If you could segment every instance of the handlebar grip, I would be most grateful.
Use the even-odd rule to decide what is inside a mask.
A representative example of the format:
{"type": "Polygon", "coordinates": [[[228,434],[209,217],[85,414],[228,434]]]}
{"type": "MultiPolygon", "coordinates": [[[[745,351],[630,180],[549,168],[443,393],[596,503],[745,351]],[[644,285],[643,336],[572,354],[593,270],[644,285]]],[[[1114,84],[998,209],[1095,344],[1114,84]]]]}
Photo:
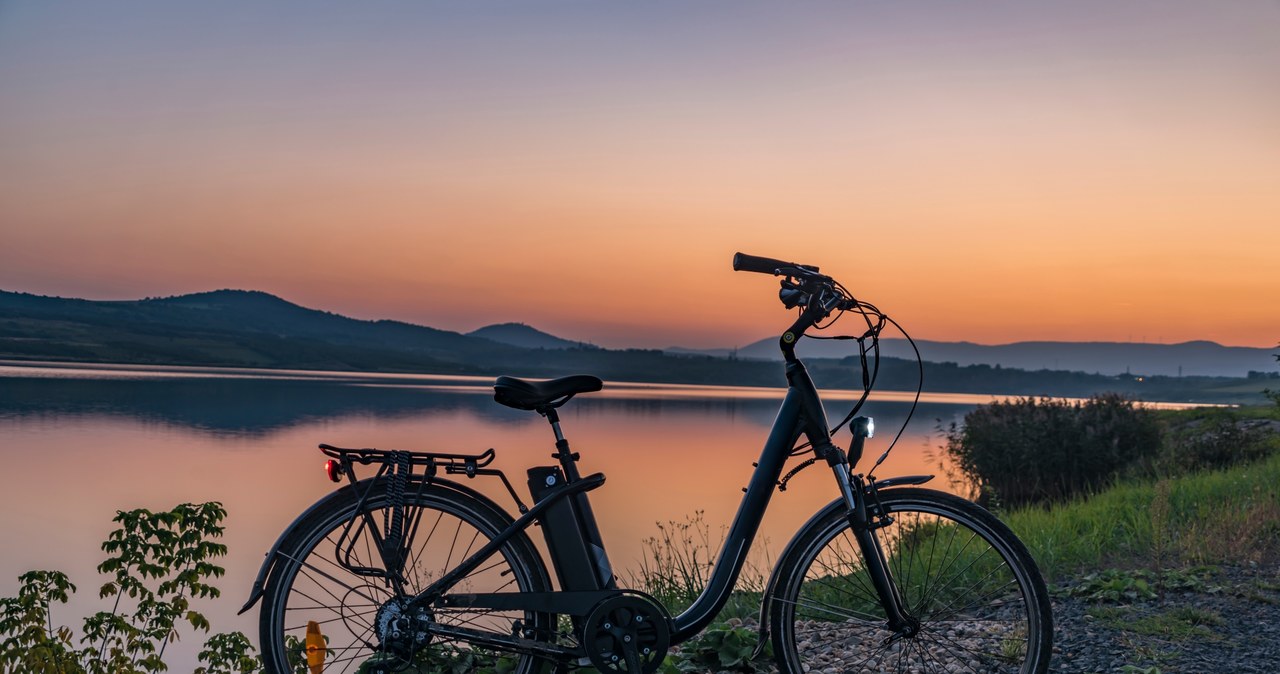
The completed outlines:
{"type": "Polygon", "coordinates": [[[802,265],[791,262],[787,262],[771,258],[749,255],[739,252],[734,255],[732,265],[734,271],[742,271],[778,275],[780,270],[787,269],[803,269],[816,273],[820,270],[817,266],[802,265]]]}

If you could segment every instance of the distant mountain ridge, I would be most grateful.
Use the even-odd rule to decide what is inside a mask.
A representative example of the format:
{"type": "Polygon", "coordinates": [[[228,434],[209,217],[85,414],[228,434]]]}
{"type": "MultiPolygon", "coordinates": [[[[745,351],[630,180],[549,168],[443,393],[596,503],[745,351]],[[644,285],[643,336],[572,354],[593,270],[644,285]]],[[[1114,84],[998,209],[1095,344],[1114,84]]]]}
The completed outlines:
{"type": "Polygon", "coordinates": [[[583,342],[576,342],[558,337],[542,331],[523,323],[509,322],[482,327],[465,335],[472,337],[478,337],[501,343],[524,348],[547,349],[570,349],[577,348],[592,349],[600,347],[583,342]]]}
{"type": "Polygon", "coordinates": [[[267,366],[283,358],[301,366],[316,367],[344,364],[333,360],[335,346],[351,361],[348,365],[362,367],[391,351],[402,354],[391,361],[441,367],[475,358],[494,358],[515,350],[508,345],[423,326],[389,320],[367,321],[303,307],[261,291],[218,290],[179,296],[126,301],[90,301],[0,291],[0,352],[21,357],[58,347],[63,357],[90,360],[151,356],[158,361],[181,362],[203,353],[203,362],[213,357],[249,366],[267,366]]]}
{"type": "MultiPolygon", "coordinates": [[[[291,369],[550,377],[589,372],[605,380],[778,387],[785,385],[778,362],[763,357],[774,353],[776,342],[768,338],[738,351],[738,356],[643,349],[606,349],[567,340],[522,324],[497,324],[465,334],[389,320],[361,320],[303,307],[262,291],[222,290],[180,296],[127,301],[91,301],[0,291],[0,359],[291,369]]],[[[935,392],[1083,396],[1108,390],[1152,400],[1192,401],[1257,401],[1270,381],[1190,376],[1145,378],[1057,371],[1036,371],[1048,363],[1033,362],[1030,370],[982,364],[964,365],[946,348],[999,349],[980,345],[922,341],[926,388],[935,392]]],[[[809,372],[820,387],[845,389],[857,386],[857,364],[849,342],[806,342],[797,351],[809,358],[809,372]]],[[[919,370],[908,350],[905,344],[887,339],[877,387],[886,390],[913,390],[919,370]]],[[[1266,373],[1265,378],[1280,377],[1269,349],[1243,349],[1261,357],[1251,367],[1266,373]]],[[[1072,362],[1065,358],[1073,348],[1096,349],[1099,345],[1051,344],[1063,370],[1072,362]]],[[[1242,350],[1208,343],[1191,343],[1192,350],[1242,350]]],[[[1133,374],[1145,374],[1142,362],[1134,360],[1133,374]]]]}
{"type": "MultiPolygon", "coordinates": [[[[925,340],[915,340],[924,361],[941,363],[950,362],[960,365],[986,365],[1035,371],[1039,370],[1070,371],[1115,375],[1130,373],[1137,375],[1246,377],[1250,371],[1271,373],[1276,370],[1275,349],[1225,346],[1209,341],[1193,341],[1175,344],[1033,341],[996,345],[925,340]]],[[[856,343],[847,341],[822,341],[805,339],[796,349],[799,354],[813,358],[840,358],[857,353],[856,343]]],[[[776,338],[765,338],[736,350],[737,358],[769,360],[780,360],[776,338]]],[[[882,356],[915,359],[914,351],[905,339],[887,338],[881,341],[882,356]]],[[[671,349],[672,352],[700,353],[725,356],[731,352],[727,349],[701,350],[671,349]]]]}
{"type": "MultiPolygon", "coordinates": [[[[723,359],[669,357],[659,350],[586,348],[548,335],[539,338],[564,348],[528,348],[470,335],[390,320],[366,321],[304,307],[259,291],[223,290],[164,298],[123,301],[93,301],[0,291],[0,360],[32,361],[37,360],[83,362],[383,372],[554,377],[587,372],[609,380],[769,386],[778,384],[781,372],[772,362],[732,363],[723,359]]],[[[526,338],[536,331],[518,330],[526,338]]]]}

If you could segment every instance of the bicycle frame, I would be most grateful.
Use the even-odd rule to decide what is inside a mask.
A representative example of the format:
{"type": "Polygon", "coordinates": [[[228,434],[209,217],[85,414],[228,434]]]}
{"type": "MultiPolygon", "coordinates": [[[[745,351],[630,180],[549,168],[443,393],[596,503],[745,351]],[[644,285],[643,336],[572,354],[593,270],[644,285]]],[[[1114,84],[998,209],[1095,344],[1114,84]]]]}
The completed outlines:
{"type": "MultiPolygon", "coordinates": [[[[800,433],[800,394],[791,389],[784,399],[776,419],[706,587],[691,606],[673,619],[672,640],[678,643],[696,634],[710,622],[727,601],[745,560],[786,460],[800,433]]],[[[543,497],[502,532],[415,597],[414,601],[430,603],[443,597],[449,606],[462,606],[555,611],[559,609],[572,613],[585,613],[598,597],[614,594],[618,590],[578,591],[562,591],[536,596],[529,593],[511,594],[444,596],[452,585],[468,575],[519,532],[524,530],[551,508],[568,497],[595,489],[604,483],[604,476],[598,473],[575,480],[569,480],[543,497]]],[[[560,579],[563,588],[567,579],[560,579]]]]}
{"type": "MultiPolygon", "coordinates": [[[[864,495],[866,488],[860,479],[851,480],[844,454],[830,442],[816,387],[798,359],[787,363],[789,387],[710,576],[708,584],[690,607],[672,619],[672,643],[681,643],[707,627],[729,599],[784,466],[800,436],[820,427],[822,432],[814,450],[825,452],[853,517],[862,525],[855,528],[864,553],[876,561],[869,563],[893,630],[904,624],[900,600],[883,563],[883,556],[869,526],[864,495]]],[[[517,534],[567,498],[576,497],[585,502],[585,493],[604,484],[604,476],[599,473],[578,479],[568,447],[556,424],[560,457],[566,473],[565,483],[549,491],[498,536],[413,598],[413,603],[430,604],[440,600],[444,606],[501,609],[520,609],[584,615],[597,601],[619,591],[606,588],[541,593],[446,594],[452,586],[475,569],[517,534]]],[[[588,506],[580,522],[577,541],[590,541],[595,523],[588,506]]],[[[558,568],[562,587],[581,587],[574,580],[558,568]]],[[[901,479],[894,482],[919,484],[929,478],[921,476],[901,479]]],[[[557,556],[556,539],[547,537],[553,558],[557,556]]],[[[607,558],[596,561],[607,569],[607,558]]]]}
{"type": "Polygon", "coordinates": [[[336,483],[342,475],[351,483],[320,500],[288,527],[268,553],[244,612],[265,595],[260,625],[265,663],[274,672],[297,670],[305,625],[308,667],[316,671],[317,636],[334,639],[335,665],[379,671],[445,658],[488,659],[497,667],[506,660],[529,672],[550,660],[559,674],[590,664],[601,671],[628,673],[657,671],[670,647],[703,632],[729,601],[776,487],[781,491],[798,470],[825,461],[840,493],[802,526],[783,551],[762,594],[757,658],[771,637],[779,669],[797,674],[851,657],[850,647],[868,647],[860,667],[882,667],[885,655],[941,671],[956,661],[1043,674],[1052,655],[1052,611],[1047,591],[1032,556],[1006,525],[972,502],[934,490],[905,488],[930,481],[932,474],[883,479],[854,472],[873,429],[868,417],[855,417],[876,382],[881,329],[895,321],[813,267],[737,254],[733,269],[782,276],[779,298],[801,313],[779,339],[788,387],[706,583],[689,607],[675,617],[654,597],[618,586],[588,496],[605,482],[603,473],[581,476],[556,410],[577,394],[601,390],[601,379],[583,374],[541,382],[500,376],[494,384],[496,402],[541,414],[555,430],[556,464],[528,468],[529,508],[503,472],[489,467],[495,451],[475,455],[326,447],[326,473],[336,483]],[[866,323],[866,333],[834,337],[858,340],[864,392],[836,428],[848,426],[853,436],[847,450],[835,445],[820,395],[794,347],[808,330],[828,328],[848,311],[866,323]],[[449,475],[497,476],[516,504],[517,514],[449,475]],[[528,528],[539,525],[546,547],[534,546],[528,528]],[[356,464],[377,467],[376,475],[356,477],[356,464]],[[782,478],[788,460],[803,454],[803,461],[782,478]],[[332,624],[332,636],[318,631],[321,624],[332,624]],[[442,538],[433,536],[445,517],[442,538]]]}
{"type": "MultiPolygon", "coordinates": [[[[391,472],[380,450],[332,450],[355,453],[358,463],[384,463],[378,479],[401,479],[411,460],[427,465],[427,480],[434,480],[438,460],[448,473],[499,475],[522,514],[474,553],[409,600],[405,609],[436,606],[523,611],[572,615],[575,624],[600,602],[619,594],[586,493],[604,484],[604,474],[578,475],[577,460],[562,433],[554,406],[539,409],[555,430],[558,466],[536,467],[528,471],[534,504],[526,510],[502,472],[483,468],[493,459],[492,451],[476,456],[459,455],[395,453],[403,466],[391,472]],[[449,593],[454,586],[536,521],[542,525],[561,590],[547,592],[449,593]]],[[[855,537],[887,619],[887,627],[901,636],[909,636],[917,626],[903,612],[901,599],[885,565],[884,554],[873,532],[888,521],[878,509],[877,487],[923,483],[933,476],[909,476],[874,482],[851,474],[849,456],[832,442],[820,396],[802,362],[794,354],[794,345],[806,331],[830,312],[815,301],[809,304],[778,342],[784,357],[788,388],[705,588],[689,607],[669,621],[671,643],[685,642],[711,623],[729,599],[785,465],[802,435],[807,437],[817,459],[826,461],[833,471],[855,537]]],[[[572,651],[548,642],[433,624],[439,633],[483,645],[552,657],[572,656],[572,651]]],[[[384,543],[383,533],[370,523],[369,530],[376,539],[389,583],[401,587],[399,552],[384,543]]],[[[243,613],[263,594],[263,583],[290,526],[268,554],[243,613]]],[[[436,482],[468,492],[467,488],[444,479],[436,482]]],[[[762,611],[761,642],[769,627],[762,611]]],[[[350,468],[350,457],[343,455],[344,466],[350,468]]],[[[356,574],[376,570],[352,569],[356,574]]],[[[771,578],[767,599],[776,579],[771,578]]]]}
{"type": "MultiPolygon", "coordinates": [[[[577,458],[562,435],[553,409],[547,415],[557,433],[557,455],[564,473],[553,467],[532,468],[529,477],[554,475],[558,484],[534,491],[536,502],[526,509],[501,471],[484,468],[493,458],[492,450],[477,456],[399,453],[401,458],[426,467],[426,480],[480,497],[477,493],[453,481],[436,479],[435,474],[498,475],[519,506],[522,514],[481,548],[408,601],[410,605],[523,611],[571,615],[575,624],[599,602],[624,592],[615,586],[586,494],[605,483],[604,474],[579,476],[576,467],[577,458]],[[557,509],[570,511],[571,517],[562,516],[560,536],[546,536],[561,590],[548,592],[450,593],[451,589],[533,523],[540,523],[548,534],[549,515],[557,509]]],[[[909,476],[867,483],[850,473],[846,454],[831,443],[819,395],[802,363],[795,358],[784,335],[788,388],[706,586],[690,607],[670,620],[670,640],[674,644],[688,640],[710,624],[728,601],[784,467],[801,435],[807,435],[817,455],[831,465],[859,546],[888,619],[887,627],[901,636],[910,635],[915,626],[903,613],[900,600],[874,532],[880,515],[875,502],[876,487],[923,483],[933,476],[909,476]]],[[[430,628],[444,637],[468,641],[477,645],[561,660],[579,656],[576,650],[538,639],[437,624],[430,628]]],[[[279,548],[295,525],[309,515],[307,510],[286,530],[268,553],[250,597],[240,612],[248,611],[262,595],[265,578],[280,553],[279,548]]],[[[383,558],[387,581],[399,588],[397,553],[386,551],[384,533],[369,525],[383,558]]],[[[386,458],[382,450],[341,450],[329,447],[330,451],[351,453],[342,457],[348,471],[352,463],[382,463],[386,458]]],[[[760,648],[764,645],[768,628],[766,603],[762,608],[760,648]]],[[[396,479],[386,462],[375,479],[396,479]]],[[[776,580],[776,571],[764,595],[768,598],[776,580]]],[[[345,473],[354,483],[354,473],[345,473]]]]}

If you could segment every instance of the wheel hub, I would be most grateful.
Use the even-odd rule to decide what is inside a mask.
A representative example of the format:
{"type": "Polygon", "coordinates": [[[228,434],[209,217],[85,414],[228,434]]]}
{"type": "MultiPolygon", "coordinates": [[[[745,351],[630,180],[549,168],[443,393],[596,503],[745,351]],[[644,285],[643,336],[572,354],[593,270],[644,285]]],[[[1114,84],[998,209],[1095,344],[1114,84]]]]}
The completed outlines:
{"type": "Polygon", "coordinates": [[[431,612],[424,606],[412,606],[407,598],[390,599],[379,608],[375,620],[375,629],[384,651],[407,658],[426,646],[430,640],[429,625],[434,621],[431,612]]]}

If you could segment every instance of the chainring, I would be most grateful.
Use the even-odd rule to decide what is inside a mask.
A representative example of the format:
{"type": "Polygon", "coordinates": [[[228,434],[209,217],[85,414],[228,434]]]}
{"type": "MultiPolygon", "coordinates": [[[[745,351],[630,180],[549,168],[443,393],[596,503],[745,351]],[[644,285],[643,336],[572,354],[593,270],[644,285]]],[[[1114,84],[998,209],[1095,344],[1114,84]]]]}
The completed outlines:
{"type": "Polygon", "coordinates": [[[583,642],[589,659],[599,672],[613,674],[651,674],[659,668],[670,645],[670,617],[665,608],[655,600],[641,593],[628,591],[622,594],[603,600],[594,606],[582,625],[583,642]]]}

